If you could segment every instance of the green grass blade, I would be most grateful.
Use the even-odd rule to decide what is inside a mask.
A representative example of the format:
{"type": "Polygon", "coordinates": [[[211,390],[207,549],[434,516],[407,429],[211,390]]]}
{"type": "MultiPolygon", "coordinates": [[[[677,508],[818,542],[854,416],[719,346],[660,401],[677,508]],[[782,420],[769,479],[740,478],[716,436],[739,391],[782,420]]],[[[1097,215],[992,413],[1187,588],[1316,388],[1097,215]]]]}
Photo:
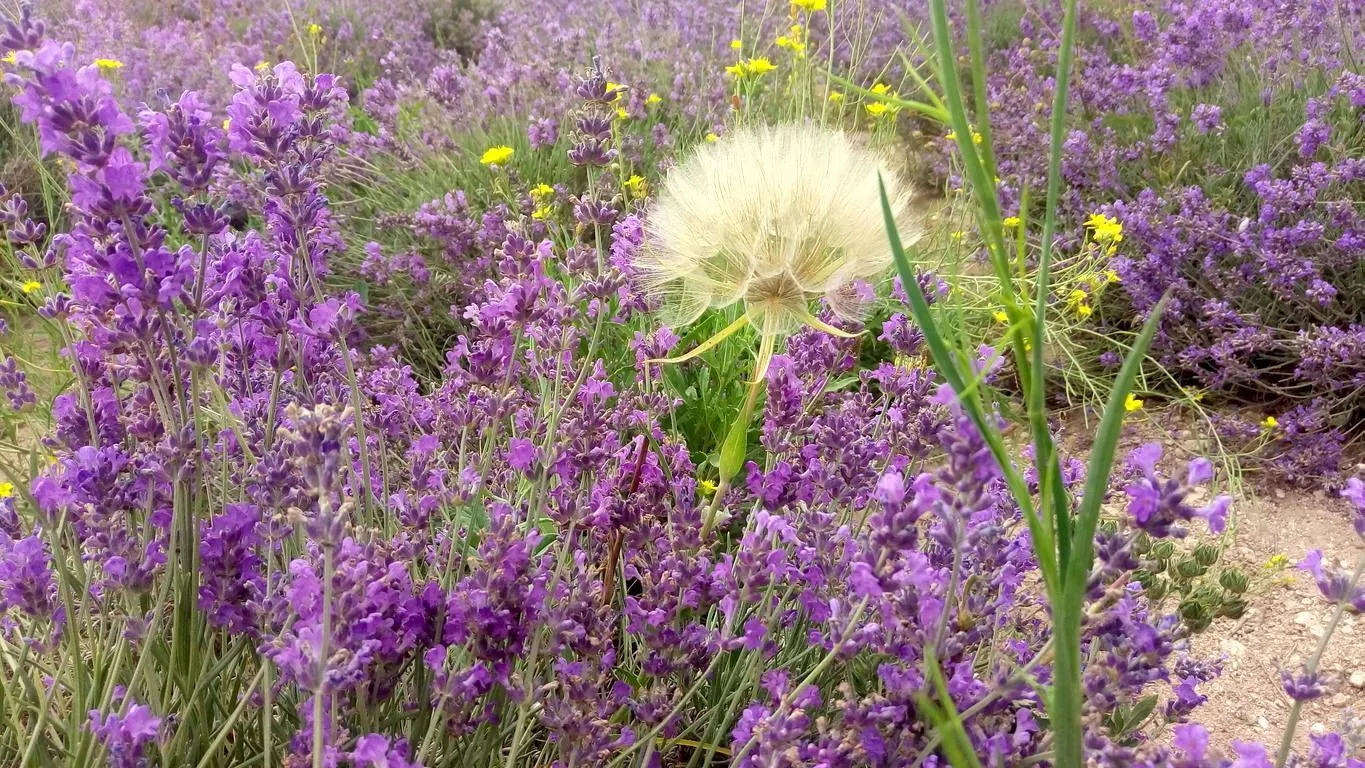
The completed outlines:
{"type": "Polygon", "coordinates": [[[1066,113],[1074,47],[1077,0],[1066,0],[1050,128],[1050,147],[1045,209],[1037,277],[1035,281],[1035,304],[1032,331],[1032,359],[1027,387],[1027,405],[1040,476],[1044,479],[1040,504],[1051,512],[1058,538],[1060,562],[1064,570],[1071,557],[1070,506],[1064,492],[1059,461],[1046,422],[1045,366],[1044,357],[1046,318],[1050,289],[1051,267],[1060,193],[1062,148],[1066,130],[1066,113]]]}
{"type": "Polygon", "coordinates": [[[999,465],[1011,494],[1019,505],[1029,527],[1040,571],[1049,595],[1060,585],[1053,531],[1038,516],[1026,483],[1012,462],[999,431],[987,416],[974,379],[966,375],[951,347],[946,343],[901,242],[884,183],[879,178],[879,185],[885,225],[894,260],[909,300],[911,313],[924,335],[935,365],[956,394],[965,413],[972,419],[999,465]]]}
{"type": "Polygon", "coordinates": [[[973,97],[978,133],[982,136],[981,157],[986,172],[992,181],[998,176],[993,149],[989,102],[986,86],[986,69],[984,57],[984,45],[981,38],[981,23],[980,0],[967,0],[966,9],[968,36],[969,58],[972,77],[973,97]]]}
{"type": "Polygon", "coordinates": [[[968,736],[960,716],[955,707],[940,665],[932,648],[927,648],[925,658],[926,676],[932,684],[939,703],[935,703],[928,695],[921,693],[916,695],[916,708],[930,721],[941,736],[942,746],[950,765],[956,768],[981,768],[981,764],[968,736]]]}
{"type": "Polygon", "coordinates": [[[1091,453],[1082,499],[1079,506],[1073,540],[1074,561],[1069,566],[1068,584],[1074,584],[1083,591],[1093,555],[1093,537],[1098,524],[1100,507],[1110,480],[1110,474],[1125,414],[1125,400],[1131,389],[1158,328],[1169,298],[1167,295],[1152,310],[1119,372],[1102,417],[1091,453]]]}

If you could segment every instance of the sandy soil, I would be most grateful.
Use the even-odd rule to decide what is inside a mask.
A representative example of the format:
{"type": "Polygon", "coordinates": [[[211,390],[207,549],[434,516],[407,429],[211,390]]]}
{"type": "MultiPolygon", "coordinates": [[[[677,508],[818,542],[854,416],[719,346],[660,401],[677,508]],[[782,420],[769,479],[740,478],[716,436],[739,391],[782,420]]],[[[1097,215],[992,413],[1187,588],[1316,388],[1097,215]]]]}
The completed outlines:
{"type": "MultiPolygon", "coordinates": [[[[1221,619],[1190,641],[1194,657],[1223,659],[1223,674],[1198,688],[1209,699],[1191,718],[1209,728],[1215,746],[1226,749],[1233,741],[1256,741],[1272,747],[1281,741],[1292,702],[1281,689],[1280,670],[1298,670],[1314,654],[1335,610],[1320,593],[1312,577],[1296,567],[1314,548],[1354,565],[1365,553],[1365,544],[1351,527],[1349,502],[1325,491],[1266,487],[1254,477],[1246,477],[1230,517],[1229,534],[1221,561],[1253,576],[1256,586],[1247,596],[1249,608],[1239,620],[1221,619]],[[1277,554],[1288,560],[1288,566],[1274,571],[1266,564],[1277,554]]],[[[1365,617],[1347,613],[1340,620],[1318,667],[1328,676],[1327,694],[1305,706],[1296,733],[1296,747],[1306,750],[1311,732],[1337,731],[1354,718],[1356,732],[1365,726],[1365,617]]],[[[1141,442],[1158,441],[1166,447],[1166,461],[1172,464],[1209,453],[1199,436],[1208,428],[1173,410],[1144,411],[1127,426],[1119,450],[1120,459],[1141,442]]],[[[1061,441],[1066,450],[1084,457],[1095,428],[1074,414],[1062,420],[1061,441]]],[[[1365,473],[1365,466],[1356,467],[1357,474],[1365,473]]]]}
{"type": "MultiPolygon", "coordinates": [[[[1212,731],[1217,744],[1224,745],[1233,740],[1278,742],[1287,721],[1291,702],[1280,689],[1280,669],[1297,669],[1316,649],[1334,610],[1321,596],[1311,576],[1291,566],[1251,599],[1249,611],[1238,621],[1221,620],[1192,642],[1196,654],[1225,658],[1223,675],[1200,688],[1210,699],[1194,716],[1212,731]]],[[[1268,490],[1236,504],[1236,540],[1223,557],[1250,573],[1260,571],[1271,557],[1280,553],[1296,565],[1309,550],[1318,549],[1353,563],[1365,554],[1365,547],[1350,525],[1346,503],[1325,493],[1268,490]]],[[[1337,729],[1352,717],[1365,717],[1365,616],[1344,614],[1329,642],[1319,668],[1328,674],[1328,694],[1305,706],[1296,740],[1305,745],[1309,733],[1337,729]]]]}

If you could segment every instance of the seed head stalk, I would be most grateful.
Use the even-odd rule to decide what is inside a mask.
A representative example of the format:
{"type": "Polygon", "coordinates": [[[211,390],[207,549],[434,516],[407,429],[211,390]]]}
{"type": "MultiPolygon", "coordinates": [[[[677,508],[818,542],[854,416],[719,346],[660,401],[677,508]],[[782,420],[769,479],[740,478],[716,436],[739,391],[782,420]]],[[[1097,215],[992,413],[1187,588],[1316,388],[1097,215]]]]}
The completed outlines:
{"type": "MultiPolygon", "coordinates": [[[[1313,654],[1306,664],[1305,671],[1310,676],[1315,674],[1326,648],[1336,629],[1356,588],[1365,572],[1365,557],[1360,557],[1348,587],[1344,590],[1336,605],[1332,616],[1313,654]]],[[[1291,708],[1280,746],[1276,757],[1275,768],[1283,768],[1288,761],[1297,727],[1301,715],[1304,701],[1296,698],[1291,708]]]]}

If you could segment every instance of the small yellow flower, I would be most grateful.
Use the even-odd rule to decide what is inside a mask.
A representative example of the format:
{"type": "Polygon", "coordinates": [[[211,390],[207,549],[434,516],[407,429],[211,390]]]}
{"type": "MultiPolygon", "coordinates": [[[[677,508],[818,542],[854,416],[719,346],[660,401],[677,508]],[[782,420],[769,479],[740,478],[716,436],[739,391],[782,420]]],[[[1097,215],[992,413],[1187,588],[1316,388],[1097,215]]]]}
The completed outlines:
{"type": "Polygon", "coordinates": [[[950,239],[954,242],[961,242],[965,239],[966,233],[963,231],[955,231],[950,234],[950,239]]]}
{"type": "Polygon", "coordinates": [[[896,94],[891,91],[889,86],[883,83],[875,83],[870,90],[872,93],[880,95],[888,95],[893,96],[896,94]]]}
{"type": "Polygon", "coordinates": [[[711,142],[713,143],[719,140],[719,136],[713,132],[708,132],[704,137],[705,142],[711,142]]]}
{"type": "Polygon", "coordinates": [[[485,165],[503,165],[513,157],[514,153],[514,149],[507,146],[496,146],[488,149],[481,155],[480,162],[485,165]]]}
{"type": "Polygon", "coordinates": [[[638,199],[645,197],[648,193],[648,182],[644,177],[637,175],[633,175],[624,182],[625,188],[632,198],[638,199]]]}
{"type": "Polygon", "coordinates": [[[664,100],[656,93],[650,93],[647,97],[645,101],[646,105],[652,105],[657,104],[662,102],[664,100]]]}
{"type": "Polygon", "coordinates": [[[1143,409],[1144,401],[1136,397],[1131,392],[1126,395],[1123,406],[1126,412],[1132,412],[1143,409]]]}
{"type": "Polygon", "coordinates": [[[1086,291],[1078,288],[1072,290],[1068,295],[1066,304],[1068,308],[1077,314],[1080,318],[1086,318],[1093,314],[1093,307],[1089,304],[1090,294],[1086,291]]]}
{"type": "Polygon", "coordinates": [[[530,194],[535,202],[542,202],[555,194],[554,188],[547,184],[541,183],[530,189],[530,194]]]}
{"type": "Polygon", "coordinates": [[[1123,228],[1121,223],[1113,218],[1101,213],[1094,213],[1087,220],[1085,225],[1091,229],[1094,240],[1101,243],[1115,244],[1122,241],[1123,228]]]}
{"type": "Polygon", "coordinates": [[[701,480],[698,484],[698,489],[699,493],[709,496],[715,493],[718,487],[716,483],[710,480],[701,480]]]}
{"type": "Polygon", "coordinates": [[[792,4],[793,8],[811,13],[822,11],[826,9],[827,0],[792,0],[792,4]]]}
{"type": "Polygon", "coordinates": [[[1261,428],[1267,432],[1275,430],[1278,426],[1278,420],[1273,416],[1266,416],[1260,423],[1261,428]]]}
{"type": "Polygon", "coordinates": [[[1120,282],[1120,278],[1117,272],[1113,270],[1106,270],[1104,274],[1106,281],[1111,284],[1116,284],[1120,282]]]}
{"type": "Polygon", "coordinates": [[[831,91],[828,98],[831,103],[838,104],[842,104],[845,100],[845,94],[838,91],[831,91]]]}
{"type": "Polygon", "coordinates": [[[623,120],[629,120],[630,118],[629,113],[623,108],[617,107],[616,111],[616,115],[618,119],[623,120]]]}
{"type": "Polygon", "coordinates": [[[775,42],[778,47],[790,50],[799,56],[803,54],[805,49],[804,43],[798,39],[784,35],[778,37],[775,42]]]}
{"type": "Polygon", "coordinates": [[[1010,216],[1002,220],[1003,227],[1007,229],[1014,229],[1020,226],[1021,222],[1020,218],[1016,216],[1010,216]]]}
{"type": "Polygon", "coordinates": [[[730,48],[737,51],[742,50],[743,44],[740,39],[734,39],[730,41],[730,48]]]}
{"type": "Polygon", "coordinates": [[[31,294],[42,289],[42,285],[39,281],[29,280],[24,283],[21,287],[24,294],[31,294]]]}
{"type": "MultiPolygon", "coordinates": [[[[983,142],[983,138],[980,133],[979,133],[972,129],[971,135],[973,143],[979,145],[983,142]]],[[[956,141],[957,137],[956,131],[950,131],[943,137],[949,141],[956,141]]],[[[996,178],[996,182],[998,183],[1000,179],[996,178]]]]}
{"type": "Polygon", "coordinates": [[[995,321],[1001,324],[1008,324],[1009,321],[1008,316],[1004,311],[998,310],[993,313],[993,317],[995,321]]]}
{"type": "Polygon", "coordinates": [[[0,483],[0,498],[8,498],[13,496],[15,488],[13,484],[9,482],[0,483]]]}
{"type": "Polygon", "coordinates": [[[766,57],[753,57],[743,61],[739,62],[726,68],[726,71],[737,78],[754,77],[761,76],[776,69],[775,65],[766,57]]]}
{"type": "Polygon", "coordinates": [[[864,108],[872,117],[877,118],[892,111],[890,106],[882,102],[867,103],[864,108]]]}
{"type": "Polygon", "coordinates": [[[121,68],[125,65],[120,60],[109,58],[96,58],[93,63],[102,75],[107,75],[121,68]]]}
{"type": "Polygon", "coordinates": [[[1271,556],[1263,566],[1269,570],[1281,570],[1285,568],[1289,565],[1290,561],[1286,554],[1278,553],[1271,556]]]}
{"type": "Polygon", "coordinates": [[[532,214],[532,218],[538,220],[548,220],[553,214],[554,210],[552,206],[546,205],[542,205],[535,209],[532,214]]]}
{"type": "Polygon", "coordinates": [[[315,23],[310,23],[307,27],[307,31],[310,36],[316,38],[320,36],[322,32],[322,27],[315,23]]]}

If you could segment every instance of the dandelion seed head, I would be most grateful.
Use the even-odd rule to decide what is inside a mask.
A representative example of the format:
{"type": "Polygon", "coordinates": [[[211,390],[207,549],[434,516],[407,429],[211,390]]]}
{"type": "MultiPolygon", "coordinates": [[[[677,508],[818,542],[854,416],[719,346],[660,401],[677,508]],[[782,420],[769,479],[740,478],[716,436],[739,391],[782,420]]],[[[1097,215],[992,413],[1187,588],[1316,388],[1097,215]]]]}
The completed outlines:
{"type": "MultiPolygon", "coordinates": [[[[866,305],[864,292],[851,289],[860,281],[871,281],[883,275],[892,263],[877,179],[883,178],[896,220],[902,219],[908,201],[881,154],[856,144],[845,134],[814,126],[780,125],[737,130],[716,143],[703,144],[696,154],[669,172],[646,226],[647,241],[636,261],[647,288],[660,303],[663,322],[676,327],[693,322],[708,308],[722,308],[743,300],[749,321],[763,335],[791,334],[809,317],[809,301],[823,296],[839,318],[857,321],[866,305]]],[[[918,239],[918,231],[901,235],[904,243],[918,239]]]]}

